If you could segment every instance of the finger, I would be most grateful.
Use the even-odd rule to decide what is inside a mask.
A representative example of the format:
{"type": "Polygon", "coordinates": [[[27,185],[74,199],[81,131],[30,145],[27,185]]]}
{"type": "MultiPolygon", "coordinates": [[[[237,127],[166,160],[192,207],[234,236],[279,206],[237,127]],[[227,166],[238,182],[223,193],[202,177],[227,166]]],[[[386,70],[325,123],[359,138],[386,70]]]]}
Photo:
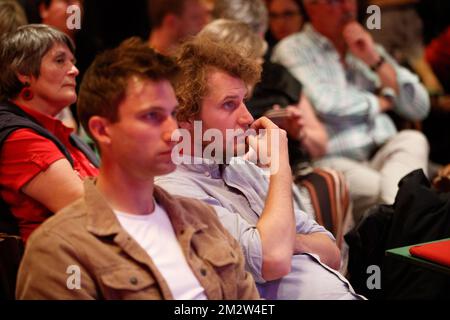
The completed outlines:
{"type": "Polygon", "coordinates": [[[250,128],[254,129],[255,130],[263,129],[278,128],[271,120],[264,116],[256,120],[251,124],[250,128]]]}

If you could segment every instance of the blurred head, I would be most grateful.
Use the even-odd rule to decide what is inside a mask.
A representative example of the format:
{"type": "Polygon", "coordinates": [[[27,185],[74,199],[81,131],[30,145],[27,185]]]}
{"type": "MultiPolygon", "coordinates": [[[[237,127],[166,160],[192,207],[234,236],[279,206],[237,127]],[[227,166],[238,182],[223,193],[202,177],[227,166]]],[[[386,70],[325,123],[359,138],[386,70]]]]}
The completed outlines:
{"type": "Polygon", "coordinates": [[[213,16],[217,19],[221,18],[225,19],[241,21],[249,25],[252,29],[255,32],[261,36],[263,36],[267,30],[268,22],[268,15],[266,6],[263,0],[216,0],[213,12],[213,16]]]}
{"type": "Polygon", "coordinates": [[[67,26],[67,20],[69,16],[67,10],[70,6],[75,5],[82,9],[82,0],[38,0],[37,5],[40,18],[42,23],[52,26],[65,33],[72,37],[73,37],[77,29],[69,29],[67,26]]]}
{"type": "Polygon", "coordinates": [[[341,37],[344,26],[351,21],[356,20],[357,16],[357,0],[303,0],[304,7],[314,28],[320,33],[331,39],[337,38],[341,37]]]}
{"type": "Polygon", "coordinates": [[[6,33],[11,32],[16,30],[19,26],[27,24],[27,19],[25,13],[23,9],[17,1],[13,0],[0,0],[0,36],[6,33]]]}
{"type": "Polygon", "coordinates": [[[14,32],[1,37],[0,54],[0,95],[2,99],[18,100],[24,88],[31,90],[33,96],[28,103],[40,106],[43,113],[56,114],[64,107],[76,102],[75,86],[76,82],[75,77],[79,74],[74,64],[74,44],[67,35],[55,29],[45,25],[35,25],[31,24],[20,27],[14,32]]]}
{"type": "MultiPolygon", "coordinates": [[[[261,68],[257,62],[241,55],[238,50],[226,43],[213,41],[207,37],[198,37],[182,45],[177,56],[177,60],[181,69],[180,76],[177,80],[175,88],[179,103],[176,115],[181,127],[193,131],[193,122],[197,120],[202,121],[203,132],[209,129],[216,129],[220,131],[223,138],[227,138],[226,129],[239,129],[246,130],[253,121],[252,117],[245,106],[244,101],[248,94],[249,88],[253,86],[259,79],[261,68]]],[[[223,148],[229,145],[229,141],[223,140],[223,148]]],[[[234,150],[239,147],[234,144],[234,150]]]]}
{"type": "Polygon", "coordinates": [[[198,33],[208,21],[208,11],[204,0],[152,0],[149,6],[150,14],[150,20],[152,25],[152,29],[157,29],[163,27],[170,29],[174,37],[179,41],[184,40],[187,36],[192,36],[198,33]]]}
{"type": "Polygon", "coordinates": [[[223,19],[217,19],[205,26],[199,34],[199,36],[208,37],[213,41],[224,42],[234,47],[239,50],[241,54],[248,58],[262,62],[262,58],[267,50],[267,43],[245,23],[239,21],[223,19]]]}
{"type": "Polygon", "coordinates": [[[284,38],[292,34],[300,31],[302,27],[303,23],[303,19],[301,9],[301,0],[267,0],[269,15],[269,28],[271,33],[277,41],[279,41],[284,38]]]}
{"type": "Polygon", "coordinates": [[[136,37],[123,42],[119,47],[106,51],[98,56],[87,70],[80,88],[78,105],[79,118],[84,128],[99,146],[102,157],[106,156],[137,177],[145,178],[170,172],[175,168],[171,160],[171,152],[174,145],[170,140],[172,132],[178,127],[172,114],[177,106],[177,102],[171,82],[177,74],[178,69],[174,61],[157,53],[136,37]]]}

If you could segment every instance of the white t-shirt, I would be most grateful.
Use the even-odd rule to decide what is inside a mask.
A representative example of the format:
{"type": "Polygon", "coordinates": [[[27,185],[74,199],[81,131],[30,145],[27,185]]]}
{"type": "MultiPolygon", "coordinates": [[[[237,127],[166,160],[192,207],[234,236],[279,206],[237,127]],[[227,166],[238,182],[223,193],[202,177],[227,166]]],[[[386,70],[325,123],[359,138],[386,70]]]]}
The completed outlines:
{"type": "Polygon", "coordinates": [[[166,281],[175,299],[180,300],[206,300],[207,298],[201,285],[190,268],[175,235],[173,228],[165,210],[155,202],[155,209],[153,213],[145,215],[139,215],[129,214],[115,210],[114,211],[121,225],[137,242],[148,254],[166,281]]]}

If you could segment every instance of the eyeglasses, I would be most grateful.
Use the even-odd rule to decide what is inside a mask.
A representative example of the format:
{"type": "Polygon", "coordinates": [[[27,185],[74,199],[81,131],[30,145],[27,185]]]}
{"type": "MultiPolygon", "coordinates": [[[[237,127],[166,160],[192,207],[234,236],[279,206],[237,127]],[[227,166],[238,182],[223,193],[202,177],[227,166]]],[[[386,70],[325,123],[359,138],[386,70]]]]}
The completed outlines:
{"type": "Polygon", "coordinates": [[[297,11],[289,10],[279,13],[271,12],[269,12],[269,17],[271,20],[284,19],[291,19],[295,17],[300,15],[301,14],[297,11]]]}

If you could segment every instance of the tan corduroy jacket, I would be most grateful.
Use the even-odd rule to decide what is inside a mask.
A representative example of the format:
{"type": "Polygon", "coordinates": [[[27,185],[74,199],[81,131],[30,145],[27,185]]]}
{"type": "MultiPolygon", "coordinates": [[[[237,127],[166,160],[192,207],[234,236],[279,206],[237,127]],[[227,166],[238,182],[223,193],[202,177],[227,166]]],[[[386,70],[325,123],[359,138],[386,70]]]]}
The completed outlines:
{"type": "MultiPolygon", "coordinates": [[[[170,289],[150,257],[121,226],[113,212],[96,188],[93,182],[88,180],[84,184],[85,196],[46,221],[29,238],[19,271],[16,292],[17,299],[173,299],[170,289]]],[[[255,299],[259,298],[252,276],[244,270],[244,259],[238,243],[231,237],[221,225],[213,209],[199,201],[180,197],[173,197],[160,188],[155,187],[154,198],[166,210],[180,245],[190,267],[204,289],[208,299],[255,299]]]]}

